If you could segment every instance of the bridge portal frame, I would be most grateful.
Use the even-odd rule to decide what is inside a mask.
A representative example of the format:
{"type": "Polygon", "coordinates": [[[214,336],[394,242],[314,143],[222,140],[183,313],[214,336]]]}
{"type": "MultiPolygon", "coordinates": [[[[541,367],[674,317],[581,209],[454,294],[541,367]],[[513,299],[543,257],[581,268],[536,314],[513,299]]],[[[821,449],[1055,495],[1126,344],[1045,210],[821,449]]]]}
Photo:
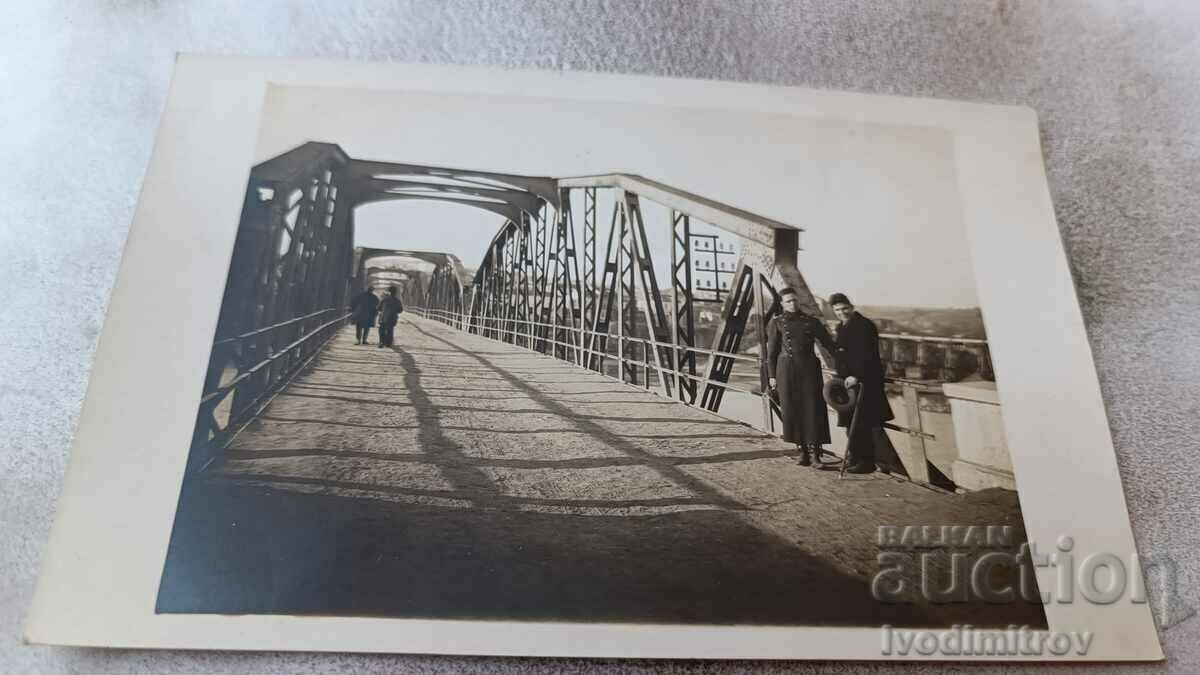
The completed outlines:
{"type": "Polygon", "coordinates": [[[620,380],[658,389],[684,403],[717,412],[734,363],[739,359],[757,361],[765,425],[774,428],[763,359],[736,353],[754,315],[760,337],[778,307],[776,288],[793,287],[810,313],[820,311],[795,263],[801,229],[639,176],[625,173],[556,178],[355,159],[334,144],[309,142],[252,168],[196,430],[196,440],[220,447],[330,338],[329,326],[343,319],[351,293],[368,279],[365,261],[378,255],[406,255],[435,265],[429,274],[408,274],[419,283],[401,283],[404,301],[461,328],[539,351],[604,373],[614,355],[620,380]],[[453,256],[431,252],[354,249],[354,211],[359,205],[391,200],[429,200],[481,209],[504,219],[471,279],[453,256]],[[711,350],[696,344],[693,284],[687,238],[693,219],[737,236],[741,244],[737,290],[727,296],[711,350]],[[668,314],[653,263],[654,248],[642,208],[646,200],[666,207],[670,212],[671,298],[668,314]],[[614,192],[612,223],[602,267],[597,245],[598,192],[614,192]],[[583,255],[578,253],[572,203],[582,204],[583,255]],[[698,374],[697,354],[708,357],[703,376],[698,374]]]}
{"type": "MultiPolygon", "coordinates": [[[[529,217],[559,203],[559,192],[553,179],[482,171],[354,159],[335,144],[310,141],[251,168],[194,431],[188,471],[193,473],[209,463],[323,347],[348,317],[349,298],[367,279],[362,249],[354,249],[354,212],[360,205],[387,200],[433,200],[481,209],[504,217],[507,223],[529,223],[529,217]]],[[[435,264],[427,283],[404,283],[422,275],[396,276],[407,305],[446,307],[464,317],[471,306],[467,289],[474,289],[457,258],[447,254],[376,249],[377,255],[406,255],[435,264]]]]}

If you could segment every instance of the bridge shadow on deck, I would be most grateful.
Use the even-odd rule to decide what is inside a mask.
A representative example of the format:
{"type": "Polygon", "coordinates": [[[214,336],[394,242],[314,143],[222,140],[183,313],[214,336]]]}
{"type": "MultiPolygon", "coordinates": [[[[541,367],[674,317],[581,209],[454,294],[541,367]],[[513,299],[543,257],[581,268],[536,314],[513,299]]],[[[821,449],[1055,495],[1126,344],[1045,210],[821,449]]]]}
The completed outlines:
{"type": "MultiPolygon", "coordinates": [[[[596,421],[623,419],[579,413],[509,371],[418,327],[423,336],[449,345],[445,352],[477,360],[507,392],[520,393],[543,410],[502,410],[504,414],[550,413],[571,417],[577,429],[530,429],[528,433],[585,433],[623,454],[604,458],[526,460],[468,456],[449,436],[438,410],[473,408],[434,404],[412,353],[396,348],[402,387],[341,387],[317,394],[293,390],[286,395],[360,404],[398,405],[423,410],[410,427],[263,416],[267,420],[347,426],[416,429],[418,442],[411,452],[389,453],[315,448],[237,449],[226,452],[225,462],[265,458],[340,457],[435,465],[453,489],[425,490],[411,486],[243,472],[229,475],[214,472],[185,481],[155,609],[161,613],[306,614],[467,619],[789,625],[949,625],[946,614],[926,605],[887,605],[872,599],[866,581],[848,575],[776,535],[752,526],[740,514],[746,507],[678,467],[689,464],[749,461],[782,455],[773,451],[719,453],[698,458],[654,455],[631,441],[655,436],[616,433],[596,421]],[[571,500],[506,495],[482,468],[487,466],[561,469],[646,466],[687,491],[684,497],[571,500]],[[550,512],[557,507],[631,508],[677,506],[695,509],[655,515],[605,515],[550,512]],[[379,401],[377,397],[393,390],[407,394],[406,402],[379,401]]],[[[1005,625],[1015,620],[1009,611],[990,616],[971,616],[974,625],[1005,625]]],[[[323,385],[296,384],[299,389],[319,389],[323,385]]]]}
{"type": "Polygon", "coordinates": [[[917,606],[880,604],[871,598],[865,583],[842,574],[785,542],[749,526],[731,512],[707,510],[652,516],[590,516],[415,506],[376,499],[307,494],[218,481],[191,483],[181,500],[176,528],[158,598],[158,613],[270,613],[474,619],[543,620],[735,624],[938,625],[917,606]]]}

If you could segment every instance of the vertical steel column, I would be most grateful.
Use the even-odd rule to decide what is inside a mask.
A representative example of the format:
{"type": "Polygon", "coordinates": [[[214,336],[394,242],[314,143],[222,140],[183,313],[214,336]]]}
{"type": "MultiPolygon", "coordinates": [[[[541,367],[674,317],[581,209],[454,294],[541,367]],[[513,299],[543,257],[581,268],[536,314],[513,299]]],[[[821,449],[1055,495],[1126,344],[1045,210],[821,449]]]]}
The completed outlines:
{"type": "Polygon", "coordinates": [[[549,322],[549,312],[550,304],[548,297],[552,290],[548,273],[548,258],[549,252],[546,239],[546,214],[550,206],[547,204],[542,206],[536,217],[536,226],[534,244],[534,278],[535,334],[537,338],[534,344],[535,350],[544,353],[545,349],[544,337],[545,333],[545,324],[549,322]]]}
{"type": "MultiPolygon", "coordinates": [[[[558,221],[556,217],[553,226],[553,232],[546,232],[546,282],[548,286],[547,293],[543,300],[543,306],[542,311],[545,317],[543,322],[549,324],[549,330],[543,328],[546,341],[546,353],[557,357],[559,352],[558,335],[558,294],[562,291],[559,284],[560,270],[558,221]]],[[[548,206],[545,221],[549,220],[548,206]]]]}
{"type": "MultiPolygon", "coordinates": [[[[597,211],[596,188],[589,187],[583,189],[583,218],[584,222],[583,239],[583,271],[582,275],[583,293],[582,301],[583,311],[580,324],[582,330],[593,330],[597,305],[596,282],[596,231],[597,211]]],[[[581,359],[580,364],[588,368],[591,361],[590,348],[594,341],[594,334],[581,334],[581,345],[588,347],[581,359]]]]}
{"type": "Polygon", "coordinates": [[[490,332],[490,324],[489,319],[491,288],[492,284],[491,270],[494,254],[493,248],[489,247],[484,262],[482,272],[479,276],[480,280],[479,297],[479,314],[478,327],[480,336],[488,337],[490,332]]]}
{"type": "MultiPolygon", "coordinates": [[[[722,321],[713,343],[713,351],[733,354],[737,354],[753,306],[754,288],[754,270],[743,261],[739,261],[735,275],[735,282],[725,301],[722,314],[722,321]]],[[[727,356],[718,356],[714,354],[709,360],[705,378],[707,380],[701,400],[701,406],[712,412],[718,412],[726,388],[720,384],[728,381],[735,363],[734,359],[727,356]]]]}
{"type": "Polygon", "coordinates": [[[502,240],[493,248],[494,254],[493,264],[491,270],[493,281],[490,298],[493,338],[499,340],[503,340],[503,325],[501,319],[503,311],[503,295],[505,288],[504,245],[507,240],[502,240]]]}
{"type": "Polygon", "coordinates": [[[338,212],[340,205],[338,198],[341,191],[339,187],[344,177],[344,171],[331,169],[328,174],[329,179],[324,202],[322,254],[324,258],[321,267],[322,271],[320,285],[322,292],[321,307],[345,307],[349,298],[343,298],[344,290],[348,290],[349,269],[341,266],[344,258],[343,249],[345,242],[339,225],[338,212]]]}
{"type": "Polygon", "coordinates": [[[694,303],[690,240],[691,242],[690,215],[672,210],[671,253],[672,285],[672,342],[676,349],[677,381],[678,399],[690,404],[695,403],[697,392],[695,338],[694,303]]]}
{"type": "Polygon", "coordinates": [[[537,322],[541,320],[538,315],[538,299],[540,295],[540,284],[538,276],[538,266],[536,250],[537,244],[534,228],[535,215],[525,214],[523,220],[525,257],[523,263],[524,268],[523,275],[526,281],[525,296],[523,300],[527,319],[531,323],[527,326],[526,347],[532,350],[536,348],[536,338],[538,329],[537,322]]]}
{"type": "Polygon", "coordinates": [[[583,291],[576,246],[576,239],[573,215],[570,205],[570,193],[568,189],[560,189],[560,200],[565,242],[564,247],[567,291],[571,300],[565,307],[573,349],[572,360],[578,365],[582,365],[583,361],[584,318],[582,309],[583,291]]]}
{"type": "MultiPolygon", "coordinates": [[[[530,327],[528,323],[529,318],[529,296],[528,277],[529,247],[529,215],[523,212],[516,232],[517,242],[514,260],[514,273],[517,279],[515,290],[516,296],[515,303],[518,332],[514,336],[514,345],[516,342],[516,335],[523,335],[528,338],[530,327]]],[[[528,347],[528,339],[525,343],[528,347]]]]}
{"type": "Polygon", "coordinates": [[[633,360],[626,360],[631,349],[624,348],[627,340],[636,336],[635,330],[636,322],[635,318],[636,306],[634,257],[632,237],[629,225],[629,214],[623,200],[618,207],[620,211],[620,252],[618,260],[619,278],[618,318],[619,330],[619,359],[622,370],[622,380],[637,385],[637,373],[633,360]]]}
{"type": "Polygon", "coordinates": [[[482,307],[484,303],[484,294],[482,286],[485,284],[485,274],[477,274],[478,281],[472,284],[468,312],[467,316],[468,322],[468,331],[477,334],[482,334],[482,307]]]}
{"type": "Polygon", "coordinates": [[[496,287],[498,282],[496,271],[499,264],[498,259],[498,247],[494,245],[489,247],[488,261],[484,276],[483,333],[485,337],[496,337],[495,328],[495,302],[497,291],[496,287]]]}
{"type": "Polygon", "coordinates": [[[674,382],[674,349],[665,345],[670,338],[670,331],[654,269],[639,198],[636,194],[626,191],[624,195],[625,208],[628,213],[632,248],[635,259],[635,270],[642,293],[643,317],[646,323],[646,334],[654,344],[643,346],[642,360],[645,365],[644,375],[645,383],[649,387],[650,375],[648,371],[652,363],[665,396],[671,396],[674,382]]]}
{"type": "Polygon", "coordinates": [[[507,238],[505,254],[506,289],[505,293],[506,315],[506,328],[508,332],[505,341],[515,344],[516,340],[518,306],[517,302],[518,282],[518,243],[519,223],[512,223],[507,238]]]}
{"type": "Polygon", "coordinates": [[[328,301],[330,307],[344,307],[348,305],[352,292],[359,289],[351,289],[351,280],[354,274],[351,262],[353,255],[353,237],[348,216],[350,211],[349,202],[345,195],[346,171],[340,169],[334,173],[329,195],[331,206],[329,210],[329,247],[327,254],[329,261],[328,269],[331,275],[325,280],[331,294],[328,301]]]}
{"type": "MultiPolygon", "coordinates": [[[[275,324],[300,315],[298,304],[302,289],[301,285],[312,210],[315,197],[314,178],[309,175],[298,184],[302,194],[296,210],[297,215],[290,229],[290,238],[288,250],[280,262],[275,290],[272,300],[272,312],[268,324],[275,324]]],[[[293,342],[299,335],[300,326],[290,326],[282,330],[270,332],[272,342],[271,350],[293,342]]],[[[292,366],[293,354],[288,352],[268,366],[268,381],[274,381],[278,373],[287,372],[292,366]]]]}
{"type": "Polygon", "coordinates": [[[579,314],[577,303],[580,292],[578,280],[578,267],[574,247],[574,234],[573,221],[569,203],[569,192],[563,189],[560,193],[560,206],[557,213],[554,248],[555,260],[555,281],[556,291],[554,300],[555,326],[554,339],[561,350],[561,359],[579,361],[579,344],[574,341],[579,336],[574,326],[579,314]]]}
{"type": "Polygon", "coordinates": [[[499,280],[496,297],[498,321],[498,340],[506,343],[509,315],[511,310],[510,295],[511,288],[509,262],[511,258],[510,252],[512,240],[510,236],[511,228],[511,220],[505,224],[500,240],[496,242],[497,256],[496,273],[499,280]]]}
{"type": "Polygon", "coordinates": [[[567,246],[569,261],[569,273],[574,274],[570,287],[573,299],[570,308],[571,325],[575,333],[574,341],[575,347],[574,360],[575,364],[580,366],[584,365],[585,317],[583,306],[585,301],[584,296],[583,282],[580,273],[576,239],[573,216],[570,207],[569,190],[561,189],[560,196],[562,207],[568,218],[566,226],[567,246]]]}
{"type": "Polygon", "coordinates": [[[764,429],[773,432],[775,427],[774,422],[774,413],[778,411],[771,396],[769,384],[769,374],[767,340],[767,329],[776,309],[776,293],[766,276],[756,273],[757,283],[757,296],[755,300],[757,308],[758,324],[759,368],[760,390],[764,429]],[[768,303],[768,293],[772,299],[768,303]]]}
{"type": "MultiPolygon", "coordinates": [[[[269,308],[280,233],[283,228],[283,217],[289,190],[283,185],[258,183],[252,176],[245,198],[216,333],[219,336],[238,335],[262,326],[269,308]]],[[[231,356],[239,372],[263,359],[268,339],[264,334],[243,342],[234,354],[212,352],[204,392],[212,391],[219,384],[223,371],[231,356]]],[[[240,387],[234,392],[232,404],[236,409],[253,400],[268,382],[265,369],[250,377],[249,386],[240,387]]],[[[204,442],[208,441],[208,426],[198,424],[196,434],[203,432],[204,442]]],[[[214,419],[213,429],[219,428],[214,419]]]]}
{"type": "Polygon", "coordinates": [[[587,365],[590,369],[604,373],[608,347],[608,333],[612,324],[614,302],[619,296],[619,278],[621,241],[620,210],[619,203],[614,208],[607,241],[605,262],[601,282],[599,286],[595,312],[591,325],[591,340],[589,349],[591,361],[587,365]]]}

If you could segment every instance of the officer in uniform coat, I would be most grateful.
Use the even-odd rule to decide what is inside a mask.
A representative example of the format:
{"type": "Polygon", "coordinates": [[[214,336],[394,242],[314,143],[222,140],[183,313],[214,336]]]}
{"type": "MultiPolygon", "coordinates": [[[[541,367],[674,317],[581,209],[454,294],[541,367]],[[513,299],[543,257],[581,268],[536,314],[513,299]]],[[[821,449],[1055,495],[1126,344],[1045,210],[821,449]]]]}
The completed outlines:
{"type": "Polygon", "coordinates": [[[783,313],[770,320],[767,329],[767,362],[770,386],[778,392],[782,417],[783,439],[796,445],[800,452],[799,465],[811,466],[814,453],[819,460],[821,447],[830,442],[829,418],[823,395],[823,376],[820,362],[814,350],[815,343],[819,342],[831,352],[837,349],[823,323],[817,318],[801,312],[795,290],[786,287],[781,293],[783,313]]]}
{"type": "MultiPolygon", "coordinates": [[[[835,357],[837,374],[845,379],[847,387],[857,386],[861,388],[854,434],[847,442],[848,464],[846,471],[852,473],[870,473],[876,471],[875,439],[884,423],[895,417],[885,394],[885,372],[880,356],[878,330],[873,322],[856,311],[846,294],[836,293],[829,298],[829,303],[840,322],[836,332],[836,346],[835,357]]],[[[853,413],[839,412],[838,426],[846,428],[848,435],[853,413]]]]}
{"type": "Polygon", "coordinates": [[[394,330],[398,320],[399,314],[403,312],[403,306],[396,294],[398,289],[394,286],[389,286],[386,295],[379,301],[378,310],[380,339],[379,348],[392,347],[394,342],[394,330]]]}

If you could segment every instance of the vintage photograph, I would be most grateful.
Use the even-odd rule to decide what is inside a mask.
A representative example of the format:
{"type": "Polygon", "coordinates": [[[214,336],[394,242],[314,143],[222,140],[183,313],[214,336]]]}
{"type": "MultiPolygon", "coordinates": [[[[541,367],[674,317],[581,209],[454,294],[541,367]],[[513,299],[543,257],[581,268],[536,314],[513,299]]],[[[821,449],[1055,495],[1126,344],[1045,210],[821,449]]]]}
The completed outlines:
{"type": "Polygon", "coordinates": [[[495,96],[276,85],[268,88],[229,267],[155,609],[162,614],[258,614],[721,625],[1046,627],[1045,613],[1020,556],[1026,538],[999,393],[1017,363],[993,362],[968,241],[951,134],[936,128],[709,109],[495,96]],[[975,565],[989,551],[1013,564],[975,565]],[[1016,589],[1001,600],[988,590],[1016,589]]]}

